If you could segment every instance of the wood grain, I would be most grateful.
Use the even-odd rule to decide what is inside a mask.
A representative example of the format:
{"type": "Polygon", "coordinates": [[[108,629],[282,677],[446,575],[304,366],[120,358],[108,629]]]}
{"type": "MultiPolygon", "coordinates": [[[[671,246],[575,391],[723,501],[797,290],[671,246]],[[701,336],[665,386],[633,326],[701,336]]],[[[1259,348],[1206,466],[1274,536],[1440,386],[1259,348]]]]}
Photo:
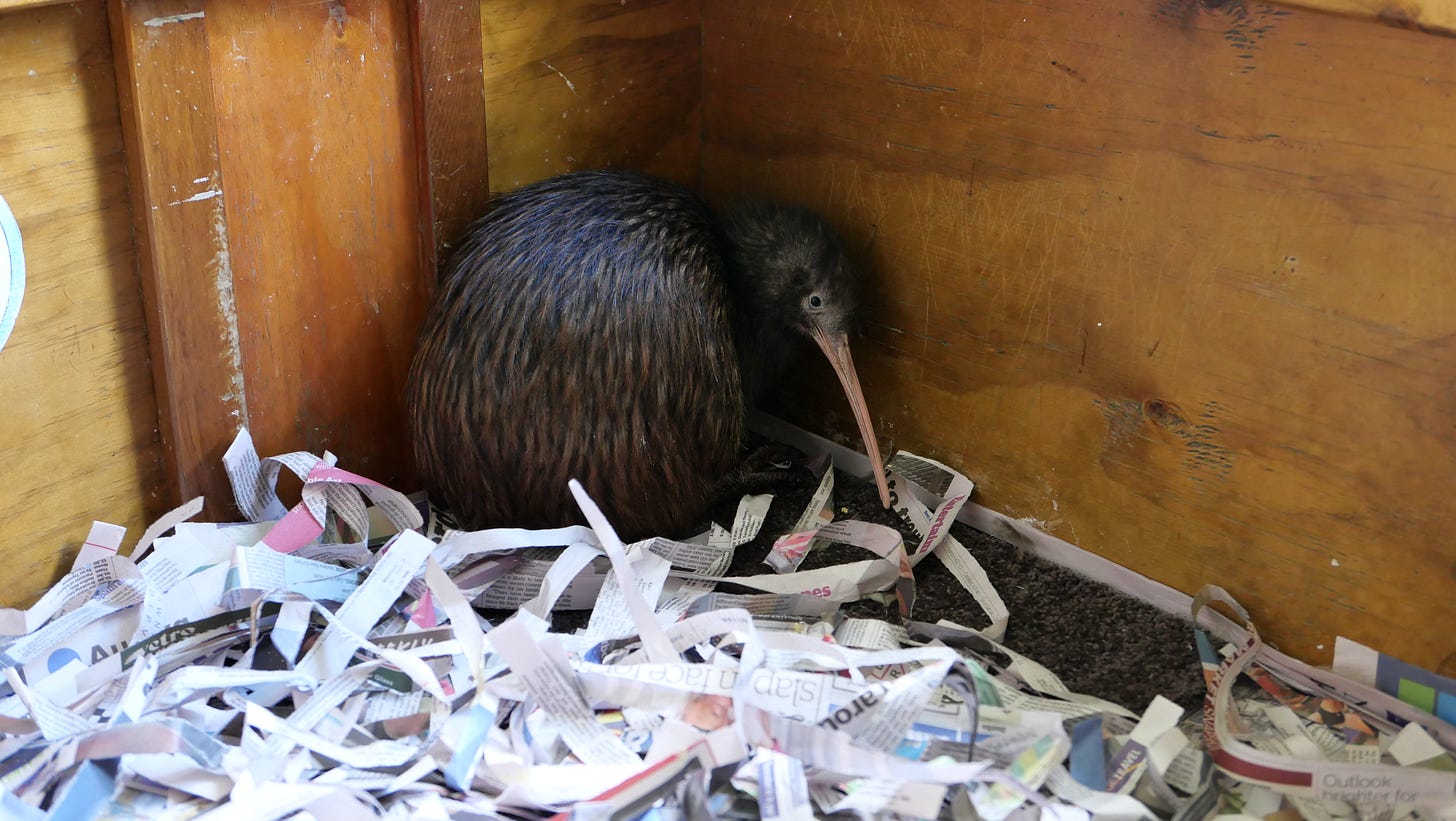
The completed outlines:
{"type": "Polygon", "coordinates": [[[0,544],[4,544],[5,570],[0,606],[29,605],[67,569],[94,518],[125,525],[135,537],[169,501],[155,428],[157,415],[147,358],[145,324],[131,241],[122,142],[104,4],[98,1],[7,13],[0,24],[0,191],[19,222],[26,258],[27,287],[15,329],[0,354],[0,457],[5,492],[0,493],[0,544]]]}
{"type": "Polygon", "coordinates": [[[1456,33],[1456,5],[1446,0],[1288,0],[1289,5],[1361,18],[1370,19],[1393,26],[1412,29],[1449,37],[1456,33]]]}
{"type": "Polygon", "coordinates": [[[234,299],[227,217],[221,195],[225,180],[218,151],[205,13],[201,0],[109,0],[111,30],[120,69],[119,87],[141,277],[149,320],[149,337],[161,436],[173,504],[202,494],[207,503],[202,520],[225,521],[236,517],[230,485],[219,460],[240,425],[248,424],[247,395],[238,340],[239,317],[234,299]]]}
{"type": "MultiPolygon", "coordinates": [[[[718,195],[750,192],[796,198],[829,211],[872,265],[874,323],[856,356],[884,441],[957,464],[979,482],[979,501],[1187,592],[1218,582],[1244,601],[1276,644],[1298,657],[1326,663],[1339,633],[1448,674],[1456,672],[1456,522],[1444,497],[1456,459],[1456,263],[1449,229],[1456,217],[1456,68],[1447,39],[1346,18],[1261,4],[1138,0],[956,3],[764,2],[704,4],[704,186],[718,195]]],[[[858,440],[830,376],[808,366],[820,389],[797,418],[858,440]]]]}
{"type": "Polygon", "coordinates": [[[698,179],[700,117],[700,0],[652,0],[628,4],[605,0],[482,0],[490,183],[499,192],[566,171],[611,166],[636,168],[690,184],[698,179]]]}
{"type": "Polygon", "coordinates": [[[29,9],[36,9],[44,7],[68,2],[68,0],[0,0],[0,13],[29,9]]]}
{"type": "Polygon", "coordinates": [[[221,199],[225,207],[249,423],[260,452],[333,450],[344,467],[409,491],[417,484],[404,434],[402,388],[423,311],[422,274],[409,22],[405,0],[368,0],[352,3],[261,0],[233,0],[208,5],[206,18],[217,147],[224,179],[221,199]]]}
{"type": "Polygon", "coordinates": [[[413,92],[421,218],[421,252],[424,293],[432,292],[438,260],[463,233],[470,221],[484,211],[489,194],[481,22],[479,0],[458,0],[446,4],[429,0],[409,0],[412,64],[414,83],[413,92]]]}

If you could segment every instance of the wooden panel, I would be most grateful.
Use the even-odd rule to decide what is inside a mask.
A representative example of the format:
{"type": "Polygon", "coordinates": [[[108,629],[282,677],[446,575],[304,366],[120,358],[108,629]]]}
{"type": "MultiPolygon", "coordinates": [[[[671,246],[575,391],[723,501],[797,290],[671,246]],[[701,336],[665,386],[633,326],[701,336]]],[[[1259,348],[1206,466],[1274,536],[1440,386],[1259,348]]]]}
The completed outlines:
{"type": "Polygon", "coordinates": [[[1456,4],[1448,0],[1288,0],[1290,5],[1364,18],[1371,18],[1390,25],[1418,30],[1445,36],[1456,34],[1456,4]]]}
{"type": "Polygon", "coordinates": [[[66,0],[0,0],[0,13],[16,10],[27,9],[34,9],[54,5],[64,2],[66,0]]]}
{"type": "Polygon", "coordinates": [[[224,202],[249,424],[261,451],[332,449],[345,466],[381,481],[408,489],[416,484],[403,433],[402,385],[423,313],[411,69],[408,18],[403,0],[376,0],[354,3],[259,0],[232,0],[207,4],[205,20],[224,202]]]}
{"type": "Polygon", "coordinates": [[[481,25],[481,10],[477,0],[442,3],[431,0],[409,0],[414,84],[414,121],[417,134],[421,214],[422,268],[426,294],[433,288],[438,253],[457,240],[472,219],[484,210],[489,193],[481,25]]]}
{"type": "Polygon", "coordinates": [[[240,424],[248,425],[263,452],[334,449],[348,467],[409,490],[417,484],[403,432],[402,389],[433,268],[436,243],[462,226],[480,206],[486,192],[478,7],[393,0],[359,3],[204,2],[200,0],[111,0],[118,45],[125,57],[127,110],[143,255],[169,463],[183,496],[205,493],[217,518],[231,514],[230,489],[217,461],[240,424]],[[433,125],[418,154],[413,129],[416,116],[433,125]]]}
{"type": "MultiPolygon", "coordinates": [[[[1252,609],[1276,644],[1305,660],[1328,661],[1338,632],[1449,674],[1456,672],[1456,521],[1444,496],[1456,461],[1456,262],[1450,228],[1456,218],[1456,65],[1448,39],[1356,20],[1253,3],[1057,0],[1045,3],[975,2],[828,4],[760,1],[704,5],[704,185],[718,195],[753,192],[797,198],[827,210],[871,259],[873,324],[857,361],[884,440],[958,464],[980,483],[980,501],[1185,591],[1220,582],[1252,609]]],[[[854,436],[829,377],[810,367],[824,390],[798,418],[854,436]]]]}
{"type": "Polygon", "coordinates": [[[5,580],[0,606],[28,605],[67,568],[94,518],[126,525],[137,534],[167,501],[158,445],[141,296],[134,268],[115,80],[104,5],[97,1],[6,14],[0,26],[0,190],[21,227],[27,263],[27,289],[15,329],[0,355],[0,454],[5,480],[0,499],[0,544],[4,544],[5,580]]]}
{"type": "Polygon", "coordinates": [[[482,0],[490,181],[496,190],[511,190],[523,184],[570,170],[611,166],[636,168],[691,184],[697,181],[699,155],[700,45],[700,0],[653,0],[628,4],[610,0],[482,0]]]}
{"type": "Polygon", "coordinates": [[[112,31],[120,72],[121,109],[124,121],[135,230],[150,330],[149,336],[166,467],[176,494],[168,493],[170,504],[202,494],[208,502],[201,519],[224,522],[235,517],[230,485],[219,461],[238,428],[248,419],[225,209],[220,193],[225,183],[217,147],[204,13],[200,0],[110,0],[112,31]]]}

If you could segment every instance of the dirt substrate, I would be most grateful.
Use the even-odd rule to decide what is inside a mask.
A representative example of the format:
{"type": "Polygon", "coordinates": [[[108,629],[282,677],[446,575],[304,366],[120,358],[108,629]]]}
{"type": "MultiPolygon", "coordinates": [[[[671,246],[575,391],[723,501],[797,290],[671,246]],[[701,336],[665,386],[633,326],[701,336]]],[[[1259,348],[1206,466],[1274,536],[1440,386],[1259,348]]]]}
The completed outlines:
{"type": "MultiPolygon", "coordinates": [[[[1190,710],[1201,706],[1205,689],[1190,622],[1025,552],[1004,541],[957,523],[951,532],[980,562],[1011,613],[1005,645],[1054,671],[1072,691],[1102,697],[1140,714],[1158,693],[1190,710]]],[[[770,571],[761,562],[775,538],[790,530],[818,483],[797,464],[777,481],[761,483],[752,492],[774,491],[775,499],[759,537],[739,548],[730,575],[751,575],[770,571]]],[[[917,566],[913,620],[932,623],[943,618],[974,629],[988,625],[988,620],[971,596],[937,559],[930,558],[917,566]]],[[[880,505],[874,485],[839,472],[836,476],[834,499],[836,519],[855,519],[896,527],[912,546],[919,540],[912,529],[880,505]]],[[[802,569],[861,560],[867,554],[859,548],[832,545],[807,557],[802,569]]],[[[845,605],[841,610],[851,616],[899,621],[895,604],[864,601],[845,605]]],[[[731,527],[737,502],[729,500],[709,512],[723,527],[731,527]]]]}

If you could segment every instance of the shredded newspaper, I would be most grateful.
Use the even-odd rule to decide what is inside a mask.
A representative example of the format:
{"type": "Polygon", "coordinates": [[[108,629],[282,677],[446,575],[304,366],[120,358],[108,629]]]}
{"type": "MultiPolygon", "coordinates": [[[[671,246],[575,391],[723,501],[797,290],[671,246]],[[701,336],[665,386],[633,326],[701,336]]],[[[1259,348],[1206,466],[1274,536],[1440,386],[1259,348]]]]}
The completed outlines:
{"type": "MultiPolygon", "coordinates": [[[[1228,644],[1199,629],[1209,697],[1201,716],[1159,697],[1139,712],[1067,689],[1054,673],[1001,644],[1011,615],[972,554],[949,531],[973,485],[947,466],[902,452],[890,465],[898,512],[921,537],[910,545],[891,527],[833,518],[831,469],[792,530],[775,538],[762,575],[725,577],[734,551],[757,536],[773,497],[746,497],[733,525],[682,543],[657,538],[625,546],[580,486],[572,489],[590,525],[546,530],[456,531],[441,511],[337,466],[334,456],[297,453],[260,459],[244,430],[224,458],[245,523],[194,524],[200,499],[170,513],[130,545],[123,528],[97,522],[69,573],[28,609],[0,610],[0,816],[16,819],[456,819],[812,818],[841,813],[872,818],[1031,819],[1262,817],[1421,819],[1456,818],[1456,729],[1437,715],[1456,695],[1449,682],[1356,645],[1343,662],[1368,682],[1315,670],[1264,647],[1251,625],[1228,644]],[[986,629],[915,620],[914,569],[930,555],[946,565],[988,616],[986,629]],[[894,597],[901,618],[895,623],[846,617],[838,606],[870,595],[894,597]],[[863,549],[862,561],[799,571],[805,554],[831,542],[863,549]],[[274,488],[285,467],[304,481],[299,503],[286,509],[274,488]],[[587,626],[570,633],[552,631],[554,611],[591,610],[587,626]],[[943,500],[934,510],[917,503],[910,480],[943,500]],[[1425,710],[1397,698],[1410,689],[1433,705],[1425,710]],[[476,608],[515,611],[495,625],[476,608]]],[[[1210,587],[1195,605],[1236,602],[1210,587]]]]}

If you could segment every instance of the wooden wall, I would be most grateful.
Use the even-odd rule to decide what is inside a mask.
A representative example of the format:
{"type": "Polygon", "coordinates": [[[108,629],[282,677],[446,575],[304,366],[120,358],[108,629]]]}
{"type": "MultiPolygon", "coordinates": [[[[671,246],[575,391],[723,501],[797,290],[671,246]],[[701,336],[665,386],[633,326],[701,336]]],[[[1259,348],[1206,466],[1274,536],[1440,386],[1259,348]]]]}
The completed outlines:
{"type": "Polygon", "coordinates": [[[698,178],[701,86],[700,0],[653,0],[625,3],[614,0],[481,0],[490,179],[494,190],[503,191],[566,171],[614,166],[636,168],[693,185],[698,178]]]}
{"type": "MultiPolygon", "coordinates": [[[[1218,582],[1240,598],[1282,650],[1326,663],[1338,632],[1449,675],[1456,671],[1456,520],[1446,495],[1456,471],[1456,164],[1456,44],[1449,38],[1354,19],[1239,0],[1079,0],[894,3],[727,1],[704,4],[703,185],[718,195],[748,192],[801,199],[833,215],[872,264],[874,321],[856,359],[884,441],[956,464],[979,482],[979,501],[1185,591],[1218,582]]],[[[795,416],[857,438],[837,390],[823,377],[824,392],[795,416]]]]}
{"type": "Polygon", "coordinates": [[[8,570],[0,605],[28,605],[59,576],[95,517],[142,529],[153,516],[194,495],[206,495],[210,521],[236,516],[220,456],[241,425],[249,426],[263,453],[332,449],[353,470],[410,490],[417,484],[403,428],[402,385],[441,243],[482,206],[487,191],[479,9],[473,1],[376,0],[357,3],[172,0],[97,0],[61,5],[49,0],[0,0],[0,189],[18,215],[27,250],[29,286],[19,323],[0,359],[7,412],[0,419],[5,491],[0,497],[0,535],[8,570]]]}
{"type": "Polygon", "coordinates": [[[147,357],[143,307],[130,236],[126,178],[112,58],[103,3],[96,1],[0,13],[0,192],[19,222],[26,256],[26,293],[14,332],[0,354],[0,477],[0,544],[5,566],[0,606],[28,605],[69,567],[94,518],[125,525],[137,536],[150,517],[172,503],[159,456],[156,408],[147,357]]]}
{"type": "MultiPolygon", "coordinates": [[[[481,206],[484,194],[574,168],[624,164],[700,185],[712,195],[773,194],[816,204],[838,220],[873,269],[874,321],[857,357],[884,442],[948,460],[979,481],[982,502],[1186,591],[1217,581],[1241,597],[1284,650],[1323,662],[1339,632],[1448,673],[1456,672],[1456,646],[1443,629],[1456,618],[1456,523],[1442,498],[1456,453],[1456,281],[1452,251],[1456,62],[1436,11],[1406,14],[1411,29],[1241,0],[1086,0],[938,2],[507,0],[312,2],[305,0],[100,0],[4,12],[0,46],[0,181],[25,230],[33,285],[0,369],[12,408],[0,423],[0,452],[24,491],[5,495],[1,535],[21,568],[3,603],[28,603],[59,568],[58,543],[77,539],[93,516],[137,526],[166,505],[205,492],[213,518],[232,512],[217,457],[243,422],[265,452],[334,449],[349,467],[408,489],[414,480],[401,424],[400,389],[439,250],[481,206]]],[[[809,364],[820,390],[780,406],[808,426],[856,438],[831,377],[809,364]]],[[[1358,11],[1379,0],[1305,0],[1358,11]]]]}

